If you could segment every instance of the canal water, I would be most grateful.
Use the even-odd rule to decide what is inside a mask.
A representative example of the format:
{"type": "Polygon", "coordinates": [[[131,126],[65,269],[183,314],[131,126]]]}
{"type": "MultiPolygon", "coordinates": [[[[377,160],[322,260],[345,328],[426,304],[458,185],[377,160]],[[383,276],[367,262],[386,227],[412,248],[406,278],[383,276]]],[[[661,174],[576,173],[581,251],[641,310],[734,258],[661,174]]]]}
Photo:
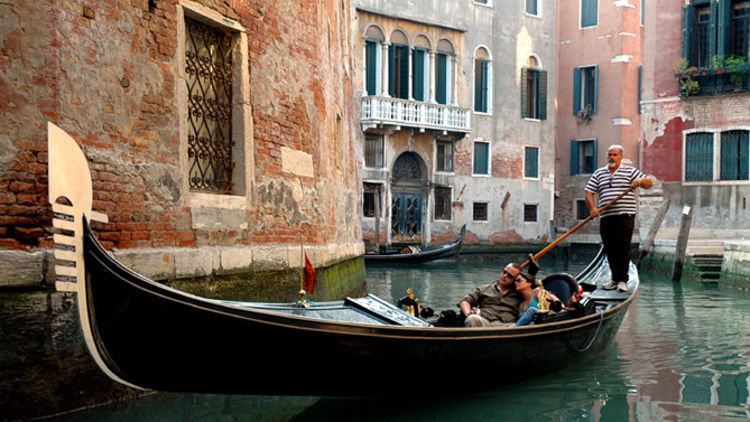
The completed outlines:
{"type": "MultiPolygon", "coordinates": [[[[419,383],[419,374],[409,373],[409,361],[393,369],[394,383],[412,383],[420,393],[435,391],[435,398],[412,397],[384,398],[257,397],[154,393],[140,400],[60,415],[53,420],[84,421],[429,421],[533,420],[554,421],[693,421],[750,419],[750,291],[696,282],[673,283],[664,276],[641,273],[641,288],[623,323],[612,347],[601,357],[581,362],[578,366],[501,388],[465,395],[457,385],[425,385],[419,383]]],[[[404,296],[407,288],[412,288],[421,302],[437,310],[456,309],[455,305],[469,290],[495,279],[506,262],[519,256],[483,255],[463,255],[455,258],[412,266],[367,267],[368,291],[394,303],[404,296]]],[[[365,366],[360,373],[320,374],[313,368],[300,367],[300,378],[289,382],[314,382],[317,376],[339,376],[344,384],[351,377],[367,377],[365,366]]],[[[543,271],[578,273],[588,262],[587,258],[571,262],[543,261],[543,271]]],[[[465,368],[481,377],[482,368],[465,368]]]]}

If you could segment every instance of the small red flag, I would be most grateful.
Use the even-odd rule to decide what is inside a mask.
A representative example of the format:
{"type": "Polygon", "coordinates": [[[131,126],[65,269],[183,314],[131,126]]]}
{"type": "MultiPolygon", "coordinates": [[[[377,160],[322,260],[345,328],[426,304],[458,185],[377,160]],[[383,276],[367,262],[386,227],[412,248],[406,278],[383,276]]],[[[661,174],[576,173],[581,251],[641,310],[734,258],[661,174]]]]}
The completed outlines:
{"type": "Polygon", "coordinates": [[[307,292],[313,293],[315,281],[316,273],[314,268],[305,251],[304,280],[304,287],[307,292]]]}

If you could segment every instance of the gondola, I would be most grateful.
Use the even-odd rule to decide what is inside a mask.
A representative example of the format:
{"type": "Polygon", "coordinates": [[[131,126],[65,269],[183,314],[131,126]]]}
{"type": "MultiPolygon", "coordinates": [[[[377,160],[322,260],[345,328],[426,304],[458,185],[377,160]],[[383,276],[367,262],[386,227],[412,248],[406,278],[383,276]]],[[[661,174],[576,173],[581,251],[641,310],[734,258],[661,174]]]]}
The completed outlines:
{"type": "Polygon", "coordinates": [[[638,290],[638,273],[631,263],[629,292],[605,291],[596,287],[609,278],[609,269],[602,253],[576,279],[590,291],[583,298],[587,311],[545,323],[513,328],[468,328],[440,327],[434,322],[414,316],[372,295],[329,302],[309,303],[307,308],[298,303],[247,303],[204,298],[173,289],[138,274],[123,266],[102,248],[87,224],[92,220],[106,221],[105,215],[91,211],[91,179],[85,157],[73,139],[49,123],[49,197],[55,213],[53,225],[64,232],[56,235],[57,289],[76,292],[82,336],[96,364],[113,380],[131,387],[150,390],[221,394],[305,395],[337,395],[450,394],[491,387],[568,367],[602,354],[612,342],[625,315],[638,290]],[[65,197],[73,205],[57,203],[59,197],[65,197]],[[466,368],[482,368],[480,374],[466,368]]]}
{"type": "Polygon", "coordinates": [[[375,250],[367,251],[364,255],[364,259],[366,263],[385,263],[389,264],[398,263],[419,263],[452,257],[460,253],[465,233],[465,225],[463,225],[457,240],[447,243],[434,245],[389,247],[383,246],[376,251],[375,250]]]}

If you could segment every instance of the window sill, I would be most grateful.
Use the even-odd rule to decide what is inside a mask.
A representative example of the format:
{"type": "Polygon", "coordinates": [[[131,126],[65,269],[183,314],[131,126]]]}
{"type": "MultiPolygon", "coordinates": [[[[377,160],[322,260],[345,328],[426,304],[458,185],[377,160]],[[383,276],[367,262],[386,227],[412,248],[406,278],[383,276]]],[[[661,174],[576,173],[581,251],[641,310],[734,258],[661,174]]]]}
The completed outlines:
{"type": "Polygon", "coordinates": [[[447,176],[454,176],[456,175],[455,171],[448,171],[436,170],[435,173],[440,175],[447,176]]]}
{"type": "Polygon", "coordinates": [[[521,179],[525,180],[534,181],[539,181],[542,179],[539,177],[527,177],[525,176],[521,179]]]}
{"type": "Polygon", "coordinates": [[[451,223],[453,222],[452,218],[450,219],[438,219],[437,218],[433,219],[434,222],[447,223],[451,223]]]}
{"type": "Polygon", "coordinates": [[[473,177],[490,178],[492,176],[489,174],[472,174],[472,178],[473,177]]]}
{"type": "Polygon", "coordinates": [[[491,111],[486,112],[478,111],[474,111],[473,109],[472,113],[479,116],[487,116],[491,117],[493,115],[491,111]]]}
{"type": "Polygon", "coordinates": [[[189,192],[187,195],[187,205],[191,208],[212,208],[236,210],[242,210],[247,208],[247,196],[214,194],[198,192],[189,192]]]}
{"type": "Polygon", "coordinates": [[[539,123],[543,122],[543,120],[535,118],[524,117],[523,119],[526,121],[539,123]]]}
{"type": "Polygon", "coordinates": [[[489,8],[491,9],[495,7],[491,4],[487,4],[474,1],[473,4],[479,6],[489,8]]]}
{"type": "Polygon", "coordinates": [[[537,15],[531,14],[527,12],[524,13],[524,14],[526,17],[533,18],[541,20],[543,19],[542,15],[537,15]]]}

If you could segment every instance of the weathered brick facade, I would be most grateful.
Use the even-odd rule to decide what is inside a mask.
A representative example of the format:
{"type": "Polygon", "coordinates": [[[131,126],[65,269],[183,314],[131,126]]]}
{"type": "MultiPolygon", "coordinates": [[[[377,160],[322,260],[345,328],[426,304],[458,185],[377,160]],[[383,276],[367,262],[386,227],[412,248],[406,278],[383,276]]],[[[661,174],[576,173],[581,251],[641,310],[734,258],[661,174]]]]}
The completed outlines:
{"type": "MultiPolygon", "coordinates": [[[[316,246],[318,265],[357,255],[361,238],[356,158],[352,156],[352,130],[356,130],[350,72],[350,10],[348,1],[193,1],[155,0],[58,2],[53,0],[12,2],[0,6],[0,247],[8,249],[50,248],[51,244],[51,211],[46,199],[46,121],[52,121],[78,140],[91,164],[94,192],[94,209],[109,215],[109,223],[94,226],[107,249],[130,249],[277,245],[316,246]],[[232,135],[236,147],[232,195],[197,193],[189,188],[186,143],[185,20],[186,16],[232,34],[233,64],[232,135]]],[[[294,266],[294,258],[283,257],[286,263],[294,266]]]]}

